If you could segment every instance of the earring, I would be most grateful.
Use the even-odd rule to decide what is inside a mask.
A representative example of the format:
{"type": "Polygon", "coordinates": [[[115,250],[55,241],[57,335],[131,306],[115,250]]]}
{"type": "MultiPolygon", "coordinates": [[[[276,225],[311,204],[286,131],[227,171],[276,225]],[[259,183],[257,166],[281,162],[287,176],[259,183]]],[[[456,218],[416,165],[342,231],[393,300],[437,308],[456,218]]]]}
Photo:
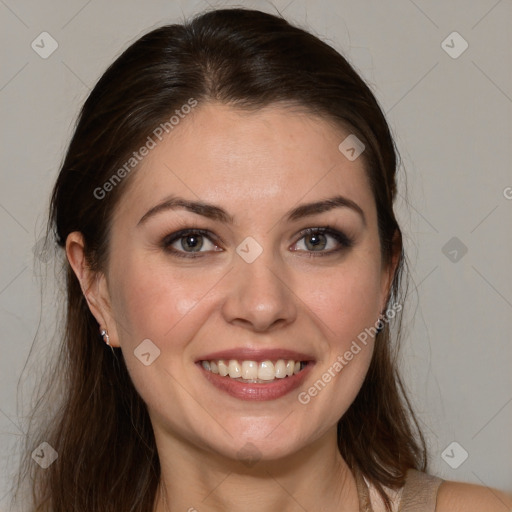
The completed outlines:
{"type": "Polygon", "coordinates": [[[105,329],[102,329],[100,332],[101,337],[102,337],[104,342],[109,346],[112,352],[113,354],[114,352],[113,348],[110,344],[110,339],[108,333],[109,332],[105,329]]]}
{"type": "Polygon", "coordinates": [[[100,334],[102,337],[104,342],[109,346],[110,346],[110,341],[108,333],[106,329],[102,329],[100,333],[100,334]]]}
{"type": "Polygon", "coordinates": [[[383,320],[379,317],[379,318],[376,323],[376,335],[380,333],[384,328],[385,325],[383,320]]]}

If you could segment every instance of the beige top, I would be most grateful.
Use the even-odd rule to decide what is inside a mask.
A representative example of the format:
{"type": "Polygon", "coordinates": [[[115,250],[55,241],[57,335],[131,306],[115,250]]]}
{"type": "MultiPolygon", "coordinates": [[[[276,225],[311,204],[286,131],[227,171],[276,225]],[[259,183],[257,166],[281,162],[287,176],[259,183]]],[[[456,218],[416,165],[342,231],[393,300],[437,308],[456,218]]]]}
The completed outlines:
{"type": "MultiPolygon", "coordinates": [[[[437,477],[411,469],[407,472],[405,485],[400,490],[396,491],[385,488],[393,504],[392,509],[393,512],[435,512],[438,489],[443,480],[437,477]]],[[[356,474],[356,480],[360,501],[360,512],[385,512],[386,510],[383,502],[375,488],[362,477],[356,474]]]]}

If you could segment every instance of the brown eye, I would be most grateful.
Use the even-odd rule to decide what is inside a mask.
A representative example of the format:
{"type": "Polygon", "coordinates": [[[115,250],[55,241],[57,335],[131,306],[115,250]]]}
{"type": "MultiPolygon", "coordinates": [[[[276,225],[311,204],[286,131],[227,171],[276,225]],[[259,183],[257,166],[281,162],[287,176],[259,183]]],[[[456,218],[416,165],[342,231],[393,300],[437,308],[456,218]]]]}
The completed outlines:
{"type": "Polygon", "coordinates": [[[203,235],[190,234],[185,236],[180,239],[181,243],[181,248],[187,252],[189,248],[193,252],[197,252],[202,248],[203,244],[203,235]]]}
{"type": "Polygon", "coordinates": [[[319,255],[326,255],[338,252],[353,246],[354,244],[353,240],[343,233],[332,228],[326,227],[320,228],[311,228],[301,231],[302,236],[293,246],[295,251],[315,252],[319,255]]]}
{"type": "Polygon", "coordinates": [[[322,233],[313,233],[315,234],[308,235],[304,238],[307,249],[314,251],[326,249],[325,248],[328,242],[326,235],[322,233]]]}
{"type": "Polygon", "coordinates": [[[212,242],[211,238],[213,238],[206,230],[192,230],[181,230],[165,237],[162,243],[162,247],[167,251],[178,256],[189,257],[196,257],[208,252],[221,250],[216,244],[212,242]]]}

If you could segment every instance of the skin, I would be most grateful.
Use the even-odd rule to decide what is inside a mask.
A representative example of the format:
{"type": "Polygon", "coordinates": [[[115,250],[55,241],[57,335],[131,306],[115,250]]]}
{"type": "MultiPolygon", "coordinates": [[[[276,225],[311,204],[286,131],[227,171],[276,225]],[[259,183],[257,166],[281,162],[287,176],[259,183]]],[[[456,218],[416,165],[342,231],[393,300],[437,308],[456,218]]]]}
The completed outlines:
{"type": "MultiPolygon", "coordinates": [[[[68,258],[82,285],[87,301],[100,326],[108,329],[111,345],[121,347],[134,385],[146,403],[152,421],[162,469],[162,481],[154,511],[165,512],[162,494],[165,490],[169,510],[230,511],[357,511],[358,502],[354,479],[336,447],[336,424],[358,393],[372,357],[373,338],[318,395],[306,405],[298,403],[296,391],[273,401],[241,401],[214,388],[194,364],[204,354],[237,347],[291,349],[311,354],[316,362],[300,391],[309,388],[346,351],[359,333],[372,326],[386,306],[399,248],[389,266],[382,265],[376,209],[361,157],[350,162],[337,148],[348,134],[319,118],[276,106],[249,113],[218,104],[200,105],[151,152],[133,176],[116,209],[111,228],[109,262],[103,272],[94,275],[87,269],[80,232],[69,234],[66,249],[68,258]],[[140,223],[141,217],[171,194],[223,207],[235,220],[228,224],[181,209],[165,210],[140,223]],[[190,259],[174,255],[162,244],[166,236],[184,228],[201,228],[212,233],[211,241],[204,237],[201,257],[190,259]],[[302,229],[329,225],[353,238],[353,246],[322,256],[305,243],[312,237],[299,234],[302,229]],[[285,220],[287,212],[299,205],[325,199],[339,193],[361,206],[365,220],[351,208],[337,208],[294,221],[285,220]],[[249,235],[264,249],[254,262],[247,263],[235,252],[238,245],[249,235]],[[134,356],[135,348],[148,338],[160,349],[160,356],[147,367],[134,356]],[[239,454],[250,446],[258,462],[250,464],[239,454]]],[[[326,236],[324,253],[341,246],[333,237],[326,236]]],[[[172,246],[184,252],[179,239],[172,246]]]]}

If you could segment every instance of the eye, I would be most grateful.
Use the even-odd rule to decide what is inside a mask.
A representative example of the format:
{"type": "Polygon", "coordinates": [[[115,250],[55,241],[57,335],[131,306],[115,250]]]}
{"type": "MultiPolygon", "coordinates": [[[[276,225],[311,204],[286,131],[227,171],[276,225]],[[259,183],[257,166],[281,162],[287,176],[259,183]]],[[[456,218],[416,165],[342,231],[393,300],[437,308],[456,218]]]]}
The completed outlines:
{"type": "Polygon", "coordinates": [[[222,250],[210,239],[210,235],[208,231],[196,229],[195,230],[185,229],[172,234],[165,237],[162,243],[165,250],[181,257],[197,257],[201,253],[212,251],[218,251],[222,250]]]}
{"type": "MultiPolygon", "coordinates": [[[[163,240],[161,246],[168,252],[179,257],[194,258],[204,255],[209,252],[218,252],[224,250],[214,241],[214,236],[208,231],[200,229],[189,229],[181,230],[166,236],[163,240]]],[[[324,256],[338,252],[353,246],[353,240],[343,233],[330,227],[309,228],[300,232],[301,238],[292,246],[291,250],[309,253],[309,255],[324,256]]]]}
{"type": "Polygon", "coordinates": [[[311,253],[315,252],[322,256],[338,252],[342,250],[353,246],[353,240],[343,233],[330,227],[320,227],[316,228],[309,228],[301,231],[302,237],[292,246],[294,251],[305,251],[311,253]]]}

